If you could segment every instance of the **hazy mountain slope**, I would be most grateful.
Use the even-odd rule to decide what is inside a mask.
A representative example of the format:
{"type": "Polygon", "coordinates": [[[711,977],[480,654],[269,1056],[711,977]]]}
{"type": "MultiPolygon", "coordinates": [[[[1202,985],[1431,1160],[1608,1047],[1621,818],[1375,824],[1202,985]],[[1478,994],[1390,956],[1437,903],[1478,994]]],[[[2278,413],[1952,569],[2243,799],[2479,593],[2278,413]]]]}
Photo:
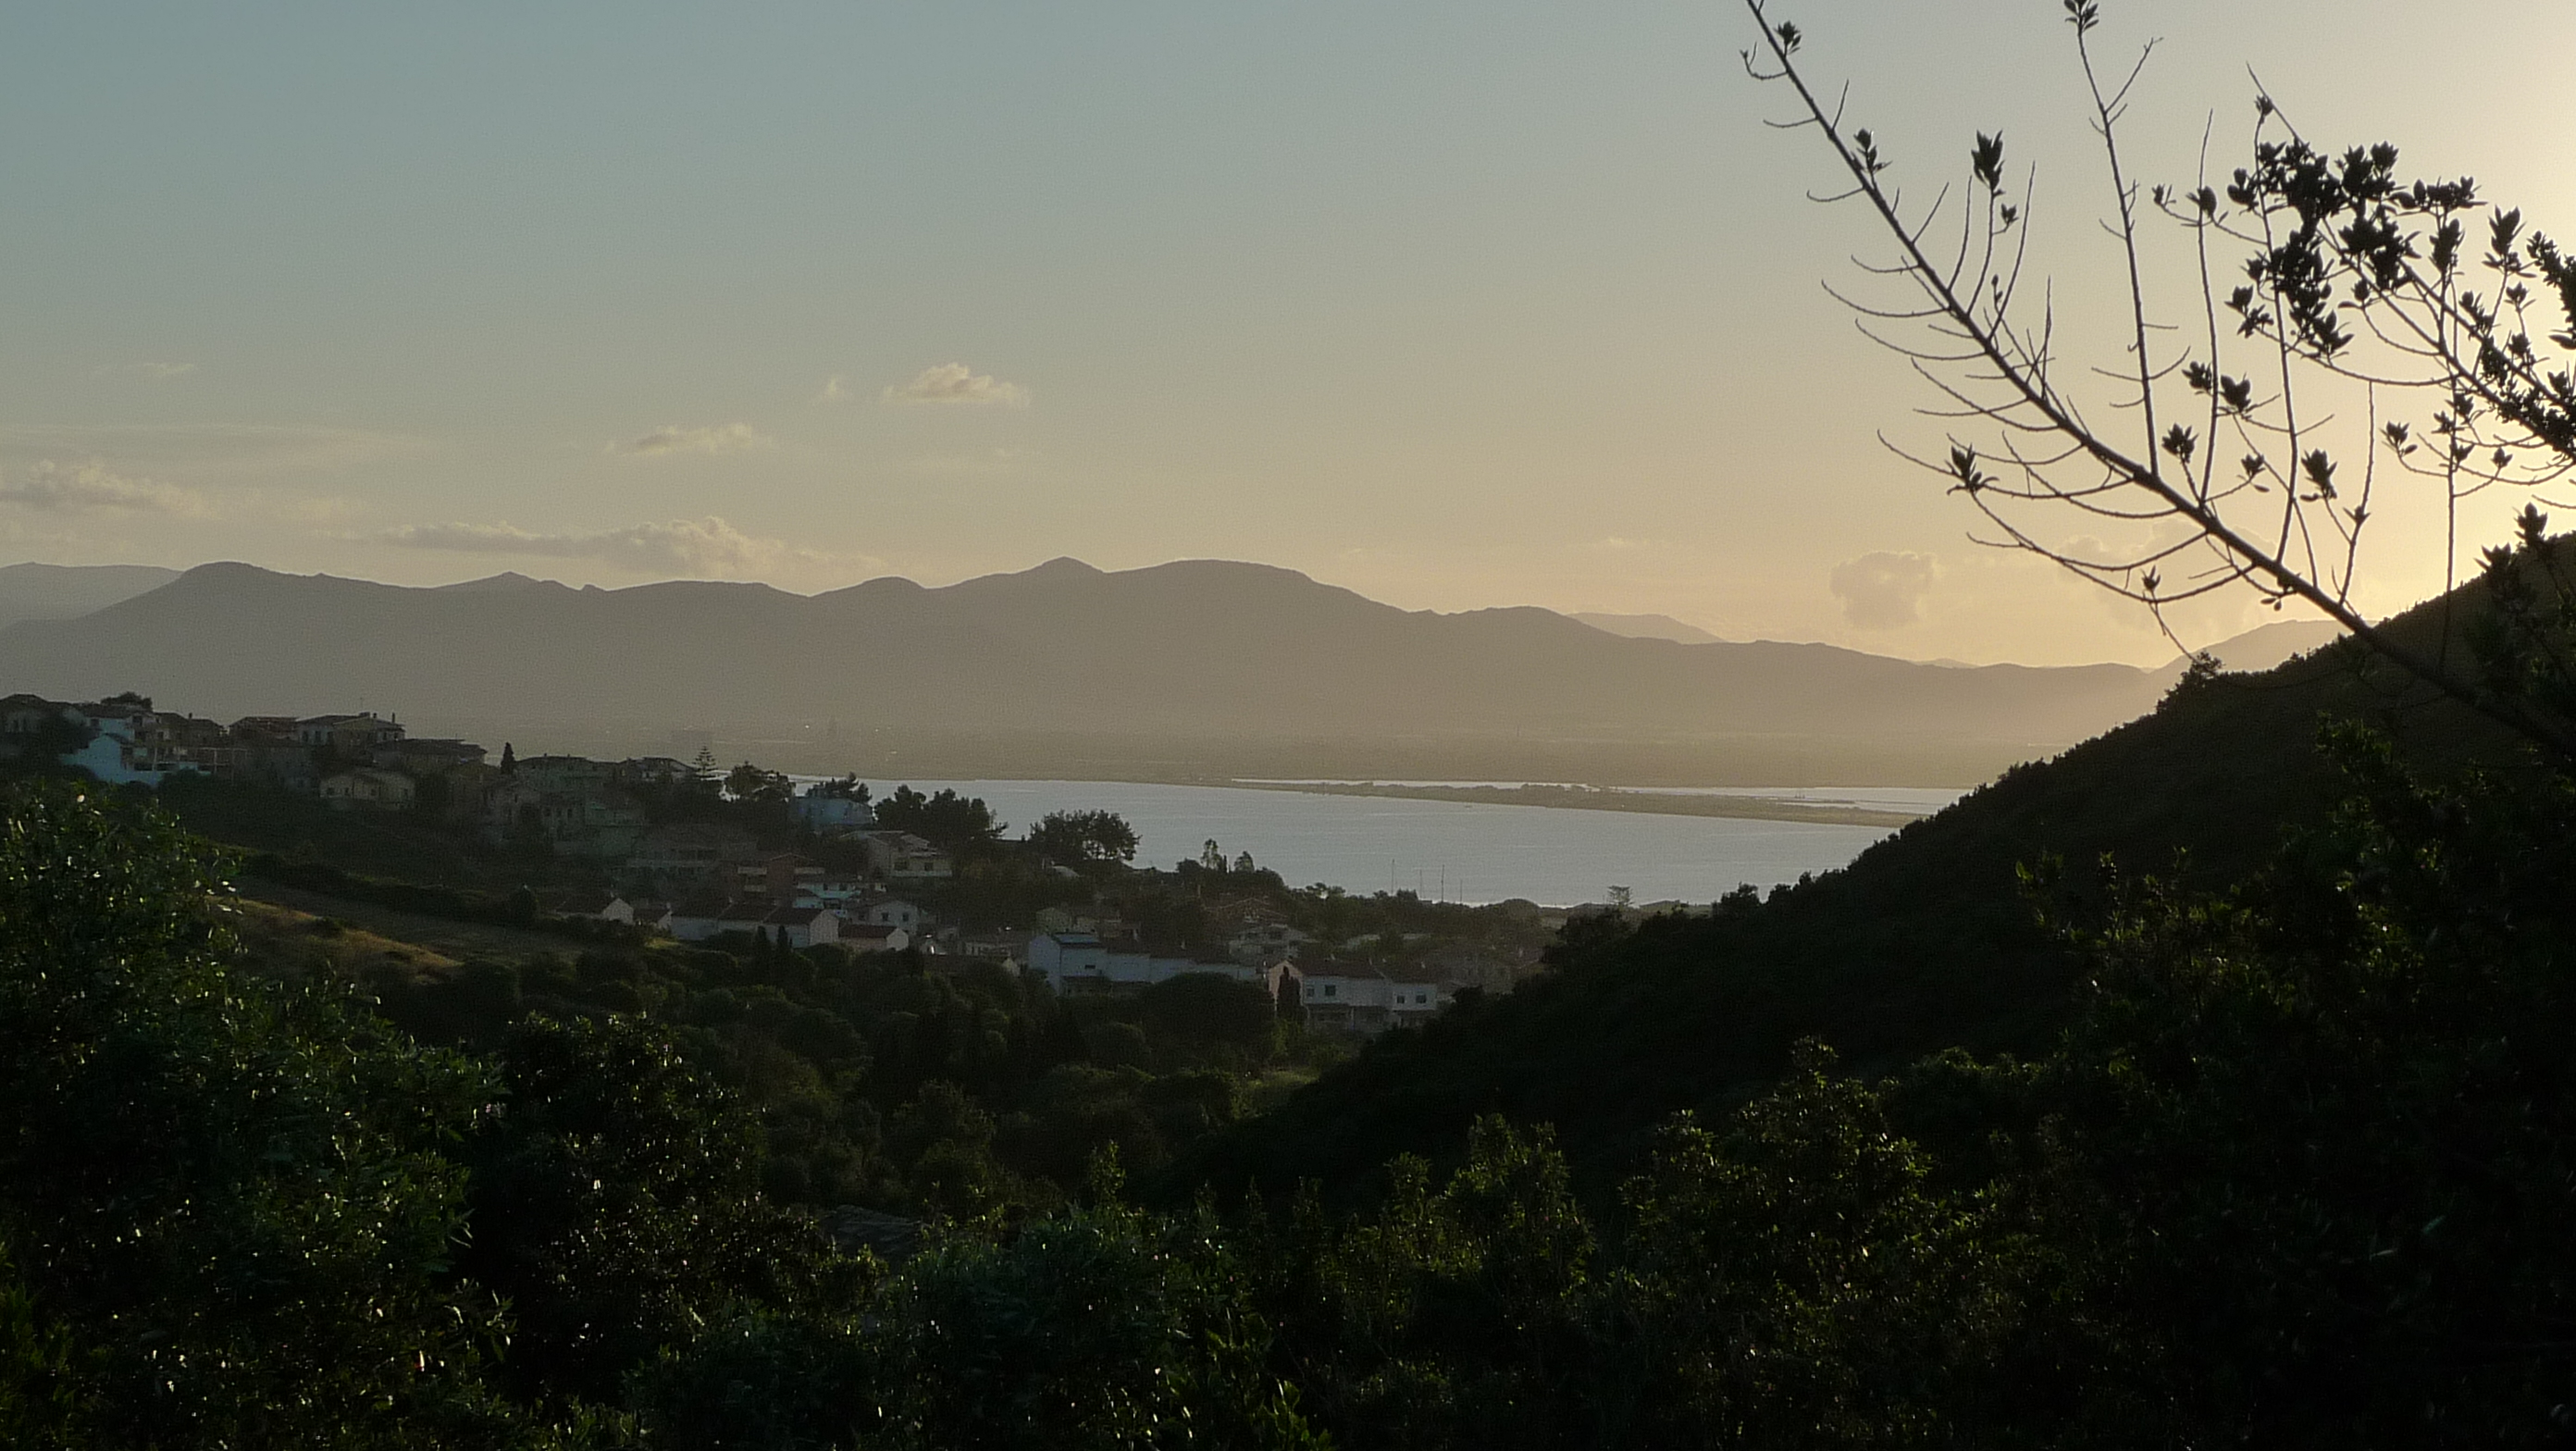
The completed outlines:
{"type": "Polygon", "coordinates": [[[21,620],[69,620],[160,587],[179,577],[179,571],[149,566],[121,565],[95,566],[61,566],[31,562],[0,567],[0,628],[21,620]]]}
{"type": "MultiPolygon", "coordinates": [[[[2070,1003],[2069,965],[2037,930],[2016,870],[2053,855],[2071,864],[2069,887],[2092,892],[2091,863],[2112,852],[2130,869],[2168,873],[2184,850],[2200,880],[2222,881],[2260,865],[2291,825],[2318,819],[2338,797],[2336,776],[2314,747],[2323,716],[2382,721],[2418,765],[2446,771],[2472,760],[2513,765],[2523,751],[2481,718],[2356,670],[2357,647],[2344,647],[2255,676],[2227,676],[2169,698],[2156,712],[2045,762],[2024,767],[1867,851],[1852,866],[1721,920],[1663,921],[1585,964],[1376,1047],[1205,1154],[1182,1177],[1231,1187],[1251,1177],[1281,1188],[1307,1177],[1348,1186],[1399,1152],[1447,1153],[1479,1112],[1552,1123],[1590,1174],[1613,1174],[1646,1128],[1677,1108],[1720,1108],[1778,1076],[1796,1039],[1818,1035],[1867,1070],[1953,1045],[2028,1050],[2041,1046],[2070,1003]]],[[[2422,607],[2391,625],[2397,637],[2429,646],[2438,606],[2422,607]]]]}
{"type": "MultiPolygon", "coordinates": [[[[2327,621],[2281,621],[2251,630],[2207,648],[2206,653],[2216,656],[2227,670],[2245,672],[2268,671],[2303,653],[2317,649],[2345,635],[2341,626],[2327,621]]],[[[2188,665],[2187,656],[2168,667],[2178,670],[2188,665]]]]}
{"type": "Polygon", "coordinates": [[[1569,617],[1608,633],[1622,637],[1662,639],[1685,644],[1720,643],[1722,637],[1662,614],[1612,614],[1592,612],[1573,612],[1569,617]]]}
{"type": "Polygon", "coordinates": [[[505,577],[432,591],[215,564],[78,620],[23,623],[0,632],[0,686],[72,696],[135,688],[175,706],[215,715],[355,707],[492,720],[834,720],[846,727],[1024,729],[1328,738],[1405,734],[1642,739],[1753,734],[1976,739],[2041,744],[2075,741],[2150,706],[2162,677],[2125,666],[1939,668],[1818,645],[1620,639],[1550,611],[1406,612],[1277,568],[1200,560],[1112,574],[1065,560],[934,590],[889,578],[810,598],[751,584],[666,583],[608,592],[505,577]]]}

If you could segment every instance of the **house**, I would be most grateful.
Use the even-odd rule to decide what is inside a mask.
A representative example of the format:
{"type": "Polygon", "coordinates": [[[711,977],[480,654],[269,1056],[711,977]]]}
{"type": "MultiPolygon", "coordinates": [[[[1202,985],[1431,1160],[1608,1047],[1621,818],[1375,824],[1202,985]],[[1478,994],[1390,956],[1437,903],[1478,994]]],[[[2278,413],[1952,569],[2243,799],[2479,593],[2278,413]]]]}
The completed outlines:
{"type": "Polygon", "coordinates": [[[634,925],[635,917],[633,906],[621,897],[609,892],[591,892],[576,895],[557,907],[556,915],[565,918],[634,925]]]}
{"type": "Polygon", "coordinates": [[[630,903],[632,925],[645,932],[669,933],[675,904],[665,901],[646,899],[630,903]]]}
{"type": "Polygon", "coordinates": [[[606,790],[612,784],[613,768],[607,763],[570,755],[541,755],[516,759],[514,771],[521,781],[531,783],[545,792],[584,797],[606,790]]]}
{"type": "Polygon", "coordinates": [[[1015,935],[1005,934],[961,935],[955,946],[956,955],[970,959],[997,962],[1006,967],[1014,967],[1020,964],[1025,947],[1025,940],[1015,935]]]}
{"type": "Polygon", "coordinates": [[[777,907],[764,918],[763,932],[774,940],[784,940],[789,947],[800,950],[837,941],[841,922],[839,914],[827,907],[777,907]]]}
{"type": "Polygon", "coordinates": [[[731,903],[722,896],[701,894],[670,905],[662,927],[674,938],[683,942],[702,942],[716,937],[721,919],[731,903]]]}
{"type": "Polygon", "coordinates": [[[296,795],[311,796],[318,795],[321,773],[314,760],[314,751],[291,740],[255,735],[244,737],[237,722],[233,735],[242,754],[241,775],[296,795]]]}
{"type": "Polygon", "coordinates": [[[374,754],[374,764],[381,768],[401,770],[415,777],[444,774],[458,766],[483,764],[488,754],[481,745],[459,740],[438,738],[403,738],[377,749],[374,754]]]}
{"type": "Polygon", "coordinates": [[[67,723],[66,704],[28,693],[17,693],[0,698],[0,735],[15,736],[39,734],[54,726],[67,723]]]}
{"type": "Polygon", "coordinates": [[[577,803],[577,823],[572,831],[556,839],[558,854],[624,861],[632,855],[650,826],[643,803],[612,787],[571,797],[577,803]]]}
{"type": "Polygon", "coordinates": [[[84,728],[90,733],[84,744],[62,755],[62,763],[82,769],[105,784],[139,784],[157,788],[172,771],[198,771],[196,764],[159,750],[154,731],[158,719],[147,698],[129,694],[102,701],[64,707],[64,718],[77,728],[84,728]]]}
{"type": "Polygon", "coordinates": [[[851,913],[852,920],[869,925],[899,927],[917,935],[925,917],[921,908],[900,898],[881,898],[855,907],[851,913]]]}
{"type": "Polygon", "coordinates": [[[844,835],[869,828],[874,818],[868,803],[846,796],[820,794],[819,790],[810,789],[790,802],[790,816],[801,826],[820,835],[844,835]]]}
{"type": "Polygon", "coordinates": [[[903,929],[877,925],[843,924],[838,931],[837,942],[861,952],[900,952],[912,947],[912,935],[903,929]]]}
{"type": "Polygon", "coordinates": [[[720,937],[735,934],[758,937],[766,935],[769,916],[776,909],[775,904],[763,900],[753,901],[729,900],[714,920],[714,930],[710,936],[720,937]]]}
{"type": "Polygon", "coordinates": [[[1314,939],[1309,935],[1278,920],[1250,922],[1228,939],[1228,954],[1239,962],[1260,963],[1294,958],[1299,948],[1314,939]]]}
{"type": "Polygon", "coordinates": [[[906,881],[948,880],[955,875],[954,858],[920,836],[900,831],[867,831],[857,836],[868,852],[871,868],[887,880],[906,881]]]}
{"type": "Polygon", "coordinates": [[[728,885],[732,867],[757,857],[756,841],[748,832],[732,825],[709,823],[675,823],[654,827],[644,832],[624,869],[629,882],[666,895],[683,896],[705,892],[722,892],[728,885]]]}
{"type": "Polygon", "coordinates": [[[854,920],[853,905],[869,896],[871,882],[862,873],[825,867],[817,876],[800,876],[796,883],[793,906],[829,906],[842,911],[846,919],[854,920]]]}
{"type": "Polygon", "coordinates": [[[1453,991],[1431,970],[1326,959],[1298,968],[1294,980],[1299,1005],[1309,1028],[1370,1034],[1429,1021],[1454,1003],[1453,991]]]}
{"type": "Polygon", "coordinates": [[[329,752],[346,760],[372,760],[376,752],[401,740],[404,730],[398,723],[377,717],[371,711],[353,714],[317,716],[296,721],[294,729],[296,742],[309,748],[329,752]]]}
{"type": "Polygon", "coordinates": [[[319,793],[325,804],[340,809],[396,810],[409,807],[415,798],[416,786],[410,778],[397,772],[369,769],[333,773],[319,781],[319,793]]]}
{"type": "Polygon", "coordinates": [[[174,713],[156,713],[151,725],[139,734],[139,738],[150,746],[154,755],[167,761],[187,763],[208,774],[231,776],[241,774],[250,754],[220,722],[174,713]]]}
{"type": "Polygon", "coordinates": [[[793,904],[802,896],[814,894],[828,876],[823,866],[794,853],[778,853],[735,866],[733,888],[737,895],[763,897],[779,904],[793,904]]]}
{"type": "Polygon", "coordinates": [[[623,785],[662,787],[690,782],[696,779],[696,769],[688,762],[667,756],[649,756],[626,759],[610,767],[612,780],[623,785]]]}
{"type": "Polygon", "coordinates": [[[582,805],[577,797],[547,791],[524,776],[504,774],[484,795],[483,816],[487,834],[498,841],[526,829],[538,830],[551,842],[579,829],[582,805]]]}
{"type": "Polygon", "coordinates": [[[1159,957],[1131,944],[1110,943],[1089,932],[1040,933],[1028,940],[1027,967],[1045,977],[1058,994],[1130,992],[1183,975],[1206,974],[1259,984],[1276,995],[1280,969],[1251,966],[1231,961],[1214,962],[1178,957],[1159,957]]]}

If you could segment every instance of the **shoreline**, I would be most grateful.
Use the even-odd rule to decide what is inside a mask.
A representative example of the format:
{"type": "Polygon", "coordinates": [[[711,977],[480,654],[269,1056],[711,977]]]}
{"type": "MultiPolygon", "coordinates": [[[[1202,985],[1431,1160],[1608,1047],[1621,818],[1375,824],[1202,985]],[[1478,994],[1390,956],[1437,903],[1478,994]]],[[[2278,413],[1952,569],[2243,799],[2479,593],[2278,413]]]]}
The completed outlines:
{"type": "Polygon", "coordinates": [[[1901,827],[1932,814],[1871,807],[1814,805],[1765,797],[1688,795],[1644,790],[1613,790],[1568,786],[1408,786],[1371,783],[1290,783],[1231,780],[1223,782],[1173,782],[1168,784],[1222,785],[1235,789],[1446,802],[1473,805],[1497,805],[1841,825],[1901,827]]]}

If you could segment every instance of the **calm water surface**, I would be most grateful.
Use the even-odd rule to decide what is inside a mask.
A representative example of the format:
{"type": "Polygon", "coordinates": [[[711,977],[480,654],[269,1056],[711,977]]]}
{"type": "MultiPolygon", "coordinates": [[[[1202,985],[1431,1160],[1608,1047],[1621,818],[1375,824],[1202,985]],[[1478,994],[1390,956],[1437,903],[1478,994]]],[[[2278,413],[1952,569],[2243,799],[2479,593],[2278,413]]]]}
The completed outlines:
{"type": "MultiPolygon", "coordinates": [[[[1612,885],[1628,886],[1637,901],[1710,900],[1744,882],[1764,887],[1841,866],[1888,833],[1885,828],[1321,795],[1220,787],[1065,781],[911,781],[922,792],[948,788],[986,800],[1015,836],[1049,811],[1106,808],[1124,817],[1142,838],[1138,863],[1164,866],[1199,855],[1203,842],[1214,838],[1230,859],[1245,851],[1293,885],[1322,882],[1360,893],[1399,888],[1472,904],[1520,897],[1551,906],[1603,901],[1612,885]]],[[[1877,789],[1781,788],[1726,793],[1934,809],[1958,792],[1877,789]]],[[[881,796],[898,783],[878,780],[869,784],[881,796]]]]}

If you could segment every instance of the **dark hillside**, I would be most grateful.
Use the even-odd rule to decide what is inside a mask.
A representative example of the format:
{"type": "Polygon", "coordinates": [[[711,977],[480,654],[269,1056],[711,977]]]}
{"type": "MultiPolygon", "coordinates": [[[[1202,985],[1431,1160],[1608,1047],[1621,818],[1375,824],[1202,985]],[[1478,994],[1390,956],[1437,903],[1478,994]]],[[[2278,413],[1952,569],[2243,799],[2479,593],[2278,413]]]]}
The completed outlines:
{"type": "MultiPolygon", "coordinates": [[[[1673,1110],[1727,1107],[1778,1079],[1798,1038],[1821,1037],[1865,1073],[1951,1046],[2029,1052],[2045,1046],[2069,1007],[2069,960],[2037,929],[2018,869],[2052,854],[2071,865],[2057,890],[2081,893],[2099,880],[2092,865],[2107,852],[2126,870],[2220,882],[2260,864],[2292,825],[2320,820],[2340,797],[2337,777],[2315,745],[2322,720],[2353,717],[2385,726],[2412,760],[2438,774],[2472,761],[2513,762],[2520,748],[2475,714],[2408,695],[2354,647],[2342,644],[2259,675],[2226,675],[2180,687],[2153,713],[2048,761],[2019,768],[1937,816],[1905,828],[1838,873],[1700,918],[1651,919],[1634,932],[1559,947],[1560,966],[1507,998],[1460,1009],[1422,1033],[1392,1035],[1266,1117],[1213,1146],[1193,1169],[1221,1188],[1255,1178],[1275,1189],[1308,1177],[1346,1188],[1399,1152],[1450,1153],[1480,1113],[1554,1124],[1578,1167],[1598,1178],[1628,1161],[1645,1131],[1673,1110]]],[[[2428,640],[2438,607],[2424,606],[2395,624],[2401,635],[2428,640]]]]}

